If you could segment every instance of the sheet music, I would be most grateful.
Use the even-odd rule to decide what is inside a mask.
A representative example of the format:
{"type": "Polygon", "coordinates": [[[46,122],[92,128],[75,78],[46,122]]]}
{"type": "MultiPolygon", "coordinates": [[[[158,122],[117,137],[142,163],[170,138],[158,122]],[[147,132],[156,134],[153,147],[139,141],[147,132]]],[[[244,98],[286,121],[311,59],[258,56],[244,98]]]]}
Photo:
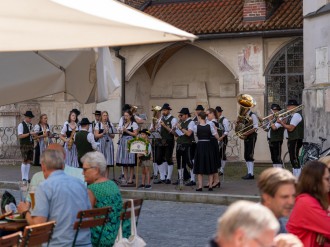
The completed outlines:
{"type": "Polygon", "coordinates": [[[183,136],[184,134],[181,130],[177,128],[175,131],[178,136],[183,136]]]}

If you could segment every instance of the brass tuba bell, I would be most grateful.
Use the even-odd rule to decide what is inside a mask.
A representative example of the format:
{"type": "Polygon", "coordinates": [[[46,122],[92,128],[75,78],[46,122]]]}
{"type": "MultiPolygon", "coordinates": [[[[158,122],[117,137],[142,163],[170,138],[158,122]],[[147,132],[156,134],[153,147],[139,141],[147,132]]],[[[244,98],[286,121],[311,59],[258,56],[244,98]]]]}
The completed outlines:
{"type": "Polygon", "coordinates": [[[242,134],[253,128],[253,121],[251,117],[247,116],[247,112],[256,105],[256,101],[255,100],[251,95],[245,94],[241,94],[237,96],[237,101],[240,106],[239,113],[238,111],[238,116],[235,128],[235,133],[240,139],[244,139],[247,137],[242,134]],[[245,127],[250,127],[250,126],[252,127],[248,129],[245,127]]]}
{"type": "Polygon", "coordinates": [[[152,119],[153,127],[156,129],[157,122],[158,120],[157,116],[160,111],[161,111],[161,107],[159,106],[152,106],[152,110],[150,111],[153,111],[153,115],[152,119]]]}
{"type": "Polygon", "coordinates": [[[135,114],[137,111],[138,107],[133,105],[130,105],[130,112],[131,110],[132,114],[135,114]]]}

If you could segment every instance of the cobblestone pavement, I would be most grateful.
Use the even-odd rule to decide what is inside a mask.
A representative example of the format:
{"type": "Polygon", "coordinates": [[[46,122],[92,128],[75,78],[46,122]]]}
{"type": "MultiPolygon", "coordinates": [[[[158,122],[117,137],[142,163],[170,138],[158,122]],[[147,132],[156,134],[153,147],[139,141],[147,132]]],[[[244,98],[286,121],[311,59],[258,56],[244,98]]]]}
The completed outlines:
{"type": "Polygon", "coordinates": [[[214,205],[197,203],[185,203],[161,201],[144,201],[141,214],[139,220],[137,229],[140,236],[147,242],[147,246],[156,247],[171,247],[175,246],[184,247],[204,247],[212,237],[216,230],[217,220],[219,216],[223,213],[227,206],[214,205]]]}

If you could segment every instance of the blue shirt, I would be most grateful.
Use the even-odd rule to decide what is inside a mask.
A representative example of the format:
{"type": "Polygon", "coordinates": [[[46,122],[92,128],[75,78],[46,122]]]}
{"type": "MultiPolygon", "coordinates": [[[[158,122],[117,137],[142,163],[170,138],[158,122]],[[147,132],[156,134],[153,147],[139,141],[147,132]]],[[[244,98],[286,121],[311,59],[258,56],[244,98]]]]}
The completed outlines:
{"type": "MultiPolygon", "coordinates": [[[[58,170],[51,173],[49,177],[38,186],[35,193],[35,200],[36,202],[35,207],[31,214],[33,216],[39,216],[46,217],[48,221],[56,220],[56,224],[51,241],[49,246],[64,247],[71,246],[74,239],[75,231],[72,226],[77,219],[76,217],[79,210],[91,209],[91,206],[86,187],[82,181],[66,174],[62,170],[58,170]]],[[[84,244],[84,246],[91,247],[91,237],[89,229],[84,229],[79,231],[79,232],[76,244],[84,244]]]]}

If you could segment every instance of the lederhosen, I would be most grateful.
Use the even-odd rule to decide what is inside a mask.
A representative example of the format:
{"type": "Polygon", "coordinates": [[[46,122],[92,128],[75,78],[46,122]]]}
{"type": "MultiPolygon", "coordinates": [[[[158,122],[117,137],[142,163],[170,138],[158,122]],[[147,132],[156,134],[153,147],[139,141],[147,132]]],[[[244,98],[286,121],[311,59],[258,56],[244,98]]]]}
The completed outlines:
{"type": "MultiPolygon", "coordinates": [[[[161,138],[162,136],[161,142],[157,147],[156,157],[156,161],[158,165],[161,165],[165,160],[168,164],[169,165],[173,165],[172,154],[173,156],[174,142],[174,136],[173,134],[168,132],[168,130],[161,126],[160,132],[161,138]]],[[[168,127],[172,129],[172,124],[171,122],[174,117],[170,116],[166,121],[164,116],[161,120],[168,126],[168,127]]]]}
{"type": "MultiPolygon", "coordinates": [[[[31,135],[30,135],[27,137],[19,139],[20,145],[20,149],[22,158],[24,162],[33,161],[33,140],[31,135]]],[[[24,121],[22,122],[23,128],[23,134],[25,134],[30,133],[32,125],[30,123],[29,125],[24,121]]]]}
{"type": "MultiPolygon", "coordinates": [[[[177,138],[176,155],[178,169],[184,169],[184,175],[183,179],[187,181],[190,177],[190,175],[186,167],[187,164],[190,169],[194,168],[193,167],[192,160],[191,151],[190,151],[192,143],[194,139],[193,134],[189,136],[185,135],[180,136],[177,138]]],[[[189,123],[193,120],[189,119],[186,121],[181,123],[180,125],[182,129],[188,130],[189,123]]]]}
{"type": "Polygon", "coordinates": [[[283,141],[284,129],[285,128],[281,127],[276,130],[274,130],[270,127],[269,131],[270,133],[270,138],[268,138],[270,152],[271,154],[271,159],[274,165],[275,164],[282,164],[281,154],[283,141]]]}
{"type": "MultiPolygon", "coordinates": [[[[244,140],[244,157],[245,161],[249,162],[253,162],[254,160],[254,152],[255,146],[257,139],[257,133],[255,132],[251,134],[245,139],[244,140]]],[[[253,112],[250,112],[249,115],[252,119],[253,112]]],[[[247,122],[246,124],[248,124],[247,122]]]]}
{"type": "MultiPolygon", "coordinates": [[[[290,159],[291,164],[294,169],[298,169],[301,168],[301,165],[298,158],[299,154],[299,151],[302,146],[302,144],[304,136],[304,122],[303,117],[302,119],[292,132],[288,132],[288,144],[287,142],[290,159]]],[[[290,116],[288,119],[287,124],[290,124],[291,120],[293,116],[290,116]]]]}
{"type": "MultiPolygon", "coordinates": [[[[220,168],[221,166],[221,158],[220,153],[218,140],[212,135],[211,139],[211,143],[214,148],[215,148],[214,152],[215,152],[217,159],[217,168],[220,168]]],[[[212,121],[214,124],[216,126],[218,135],[219,135],[219,124],[214,118],[212,121]]]]}
{"type": "MultiPolygon", "coordinates": [[[[44,146],[42,149],[41,145],[45,145],[44,144],[43,140],[39,139],[35,148],[34,159],[34,164],[35,166],[39,166],[41,165],[40,162],[40,156],[45,148],[44,146]]],[[[39,128],[39,132],[36,134],[39,136],[43,135],[44,133],[43,134],[42,128],[40,124],[38,124],[39,128]]],[[[49,129],[49,125],[47,123],[46,130],[49,129]]]]}
{"type": "MultiPolygon", "coordinates": [[[[228,138],[227,135],[223,138],[222,142],[219,143],[220,149],[220,159],[223,160],[227,160],[226,155],[226,147],[228,142],[228,138]]],[[[225,131],[225,128],[223,122],[225,118],[226,117],[222,117],[221,119],[220,117],[218,124],[219,122],[218,133],[219,137],[221,137],[225,131]]]]}

